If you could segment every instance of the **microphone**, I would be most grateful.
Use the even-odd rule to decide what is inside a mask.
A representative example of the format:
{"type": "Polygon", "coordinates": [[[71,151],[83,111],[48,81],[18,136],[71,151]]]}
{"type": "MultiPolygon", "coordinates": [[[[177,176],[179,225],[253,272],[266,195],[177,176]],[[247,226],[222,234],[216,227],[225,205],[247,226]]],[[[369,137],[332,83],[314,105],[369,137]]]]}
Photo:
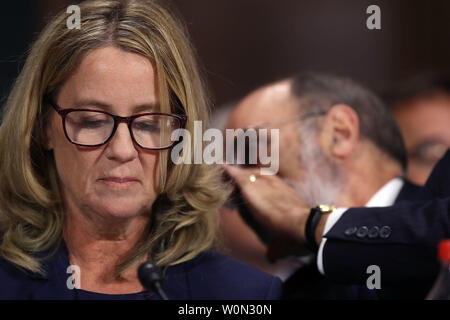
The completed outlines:
{"type": "Polygon", "coordinates": [[[145,262],[139,266],[138,271],[138,277],[141,283],[146,289],[151,290],[155,292],[160,296],[162,300],[169,300],[167,296],[161,286],[162,276],[161,271],[159,267],[150,262],[145,262]]]}

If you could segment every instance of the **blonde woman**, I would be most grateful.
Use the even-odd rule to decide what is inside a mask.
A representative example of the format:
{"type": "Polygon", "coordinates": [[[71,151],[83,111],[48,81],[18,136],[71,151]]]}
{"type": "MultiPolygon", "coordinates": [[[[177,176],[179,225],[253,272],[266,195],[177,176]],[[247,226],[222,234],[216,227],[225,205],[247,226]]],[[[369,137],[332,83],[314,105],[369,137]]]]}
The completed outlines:
{"type": "Polygon", "coordinates": [[[81,2],[81,29],[68,29],[66,25],[67,14],[63,12],[48,24],[33,46],[22,71],[8,99],[0,132],[0,210],[1,242],[0,269],[0,298],[13,299],[159,299],[158,295],[148,292],[139,281],[137,271],[140,264],[149,260],[164,269],[163,289],[170,299],[275,299],[280,295],[280,281],[210,250],[216,237],[217,211],[228,195],[228,187],[221,182],[221,173],[215,166],[175,164],[171,161],[170,148],[176,143],[169,138],[174,130],[182,128],[192,131],[194,120],[207,122],[208,102],[193,52],[184,28],[172,13],[156,1],[132,1],[99,0],[81,2]]]}

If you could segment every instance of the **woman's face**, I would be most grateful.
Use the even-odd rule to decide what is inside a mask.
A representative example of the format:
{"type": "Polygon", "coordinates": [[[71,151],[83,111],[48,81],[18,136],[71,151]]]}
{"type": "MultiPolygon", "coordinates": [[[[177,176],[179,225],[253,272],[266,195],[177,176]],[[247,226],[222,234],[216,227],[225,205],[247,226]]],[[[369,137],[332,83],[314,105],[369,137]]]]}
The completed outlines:
{"type": "MultiPolygon", "coordinates": [[[[54,111],[46,131],[47,139],[47,147],[53,150],[65,202],[69,212],[75,208],[81,212],[89,211],[106,217],[129,218],[148,212],[157,196],[159,176],[158,165],[158,151],[146,150],[134,144],[131,137],[126,123],[120,123],[113,137],[107,144],[97,147],[80,147],[69,142],[65,136],[61,119],[62,118],[54,111]]],[[[80,65],[62,87],[55,102],[63,109],[73,108],[78,109],[83,108],[101,110],[120,116],[128,116],[141,113],[157,111],[158,98],[154,68],[149,60],[140,55],[109,46],[90,51],[83,59],[80,65]]]]}

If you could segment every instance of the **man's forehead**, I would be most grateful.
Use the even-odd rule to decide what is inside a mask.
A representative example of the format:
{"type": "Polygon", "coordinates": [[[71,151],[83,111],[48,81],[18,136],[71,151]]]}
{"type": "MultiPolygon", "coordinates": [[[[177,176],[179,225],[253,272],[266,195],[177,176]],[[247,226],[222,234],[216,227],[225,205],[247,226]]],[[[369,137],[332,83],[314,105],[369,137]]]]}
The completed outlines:
{"type": "Polygon", "coordinates": [[[270,123],[276,124],[283,120],[290,119],[294,117],[298,114],[297,110],[286,104],[281,105],[277,105],[273,106],[270,110],[262,108],[256,108],[244,110],[244,112],[237,112],[232,115],[229,120],[227,124],[227,128],[247,128],[266,127],[270,127],[270,123]]]}
{"type": "Polygon", "coordinates": [[[242,100],[231,114],[227,124],[227,128],[248,128],[255,127],[268,122],[280,120],[294,115],[298,113],[295,100],[286,90],[279,90],[279,88],[270,88],[257,92],[256,92],[242,100]]]}

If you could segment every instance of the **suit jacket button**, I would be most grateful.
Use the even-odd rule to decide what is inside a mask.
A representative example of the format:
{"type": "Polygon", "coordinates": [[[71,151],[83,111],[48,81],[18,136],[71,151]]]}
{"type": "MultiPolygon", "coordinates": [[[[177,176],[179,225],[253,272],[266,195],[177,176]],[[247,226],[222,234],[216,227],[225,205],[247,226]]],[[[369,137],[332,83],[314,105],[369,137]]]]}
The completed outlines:
{"type": "Polygon", "coordinates": [[[356,234],[357,237],[362,238],[366,237],[368,233],[369,230],[368,229],[366,226],[363,226],[359,228],[356,234]]]}
{"type": "Polygon", "coordinates": [[[371,238],[375,238],[379,236],[379,227],[375,226],[371,228],[368,233],[368,237],[371,238]]]}
{"type": "Polygon", "coordinates": [[[350,236],[356,233],[357,231],[357,227],[351,227],[347,228],[344,232],[345,235],[350,236]]]}
{"type": "Polygon", "coordinates": [[[380,229],[379,236],[384,239],[391,237],[390,236],[392,231],[390,227],[388,226],[384,226],[380,229]]]}

